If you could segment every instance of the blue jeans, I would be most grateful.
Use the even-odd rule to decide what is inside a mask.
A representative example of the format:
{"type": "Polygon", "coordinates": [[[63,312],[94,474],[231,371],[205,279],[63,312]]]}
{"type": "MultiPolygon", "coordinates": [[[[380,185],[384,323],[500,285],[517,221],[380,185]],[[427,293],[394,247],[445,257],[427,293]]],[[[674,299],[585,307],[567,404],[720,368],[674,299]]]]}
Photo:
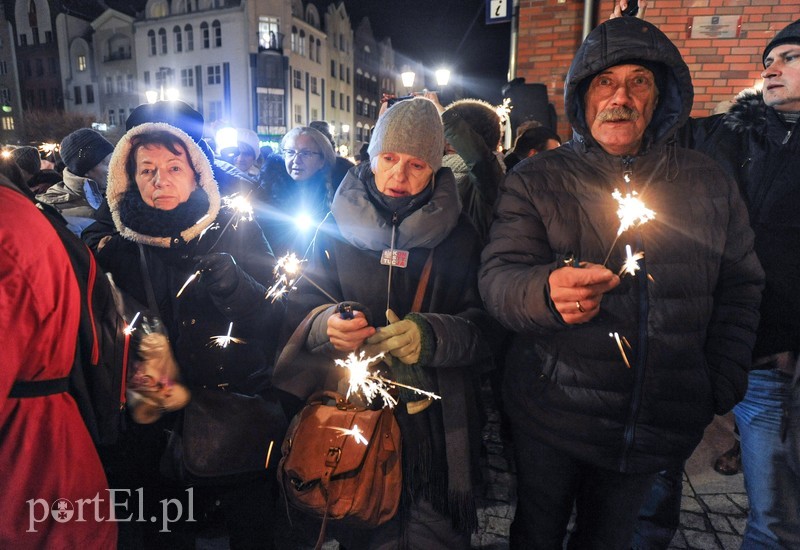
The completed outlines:
{"type": "Polygon", "coordinates": [[[776,371],[755,370],[750,373],[748,390],[744,399],[734,410],[741,437],[742,465],[746,490],[750,508],[742,549],[767,549],[800,548],[800,477],[790,469],[788,447],[781,439],[781,419],[784,405],[790,390],[791,377],[776,371]]]}
{"type": "Polygon", "coordinates": [[[647,498],[639,512],[632,549],[637,550],[660,550],[668,547],[679,526],[683,479],[683,469],[685,462],[681,465],[659,472],[647,498]]]}
{"type": "Polygon", "coordinates": [[[575,530],[569,540],[568,549],[630,550],[638,512],[653,483],[656,474],[627,474],[600,468],[539,442],[512,424],[517,475],[517,508],[510,535],[510,548],[514,550],[562,550],[568,524],[574,505],[577,511],[575,530]]]}

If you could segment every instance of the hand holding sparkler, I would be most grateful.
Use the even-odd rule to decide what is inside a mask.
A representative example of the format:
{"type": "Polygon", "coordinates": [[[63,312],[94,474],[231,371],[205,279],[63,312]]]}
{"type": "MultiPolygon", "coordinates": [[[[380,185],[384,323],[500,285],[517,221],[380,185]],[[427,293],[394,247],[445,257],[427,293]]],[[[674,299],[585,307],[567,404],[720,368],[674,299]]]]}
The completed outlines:
{"type": "Polygon", "coordinates": [[[550,297],[556,309],[567,324],[576,324],[588,322],[598,314],[601,300],[603,295],[620,284],[619,276],[602,266],[587,262],[581,262],[581,268],[569,267],[562,267],[553,271],[549,276],[550,297]]]}
{"type": "Polygon", "coordinates": [[[219,296],[228,296],[237,288],[242,274],[241,270],[231,255],[227,253],[213,253],[198,257],[196,268],[201,275],[203,284],[205,285],[209,293],[219,296]]]}
{"type": "MultiPolygon", "coordinates": [[[[232,212],[230,218],[226,224],[218,233],[215,241],[208,249],[207,256],[211,253],[227,230],[231,226],[236,230],[240,221],[253,221],[253,208],[248,198],[252,190],[246,196],[242,196],[237,193],[227,196],[221,198],[224,207],[232,212]]],[[[185,282],[176,294],[176,298],[180,297],[184,290],[195,280],[200,276],[202,271],[199,267],[185,282]]],[[[210,231],[215,231],[219,229],[219,225],[215,222],[210,225],[200,234],[200,240],[210,231]]]]}

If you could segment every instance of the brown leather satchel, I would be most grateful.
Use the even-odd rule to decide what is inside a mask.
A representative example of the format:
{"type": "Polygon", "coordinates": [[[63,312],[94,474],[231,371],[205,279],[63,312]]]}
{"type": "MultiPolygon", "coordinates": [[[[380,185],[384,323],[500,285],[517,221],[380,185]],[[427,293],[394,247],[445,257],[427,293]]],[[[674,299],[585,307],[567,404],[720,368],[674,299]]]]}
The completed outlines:
{"type": "Polygon", "coordinates": [[[400,429],[391,409],[370,410],[355,406],[337,392],[325,391],[316,393],[309,398],[306,407],[292,420],[282,447],[282,457],[278,469],[278,479],[287,500],[295,507],[309,514],[324,519],[317,543],[317,549],[323,544],[328,518],[359,528],[376,527],[391,519],[397,511],[402,490],[401,443],[400,429]]]}

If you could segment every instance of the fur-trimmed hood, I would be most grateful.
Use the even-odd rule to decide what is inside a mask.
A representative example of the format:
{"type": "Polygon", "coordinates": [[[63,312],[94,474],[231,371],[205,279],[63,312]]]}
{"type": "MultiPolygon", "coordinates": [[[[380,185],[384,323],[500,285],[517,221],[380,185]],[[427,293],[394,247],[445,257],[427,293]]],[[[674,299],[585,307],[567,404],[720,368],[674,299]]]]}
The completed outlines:
{"type": "Polygon", "coordinates": [[[174,126],[161,122],[143,123],[132,128],[121,138],[115,148],[109,165],[107,199],[116,228],[124,238],[139,243],[166,248],[170,247],[171,237],[152,236],[135,231],[124,224],[120,212],[123,197],[136,184],[128,179],[126,172],[126,163],[132,149],[131,140],[136,136],[153,132],[167,132],[179,138],[188,152],[192,164],[198,175],[198,189],[202,189],[208,197],[209,205],[206,214],[194,224],[180,230],[180,235],[184,242],[188,242],[197,237],[215,221],[220,209],[220,194],[209,160],[195,141],[184,131],[174,126]]]}
{"type": "Polygon", "coordinates": [[[758,134],[767,135],[767,110],[768,108],[764,102],[762,92],[754,90],[745,90],[737,96],[735,101],[724,115],[724,125],[729,129],[737,133],[754,132],[758,134]]]}

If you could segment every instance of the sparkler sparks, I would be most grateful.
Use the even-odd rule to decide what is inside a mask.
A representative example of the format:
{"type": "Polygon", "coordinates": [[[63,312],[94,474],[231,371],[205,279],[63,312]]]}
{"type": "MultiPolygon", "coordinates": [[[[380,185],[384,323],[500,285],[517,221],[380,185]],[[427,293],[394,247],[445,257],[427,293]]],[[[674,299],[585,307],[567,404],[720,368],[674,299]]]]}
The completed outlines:
{"type": "Polygon", "coordinates": [[[231,343],[242,344],[246,342],[241,339],[231,336],[233,322],[231,322],[228,331],[227,335],[213,336],[211,338],[211,343],[217,345],[218,347],[225,348],[231,343]]]}
{"type": "Polygon", "coordinates": [[[270,459],[274,444],[274,440],[270,440],[270,441],[266,458],[265,464],[265,468],[266,470],[269,466],[270,459]]]}
{"type": "Polygon", "coordinates": [[[630,344],[624,336],[620,337],[619,332],[612,332],[614,333],[609,333],[609,337],[614,339],[621,354],[623,360],[628,369],[632,368],[625,352],[625,347],[631,349],[630,344]]]}
{"type": "Polygon", "coordinates": [[[390,388],[401,387],[425,396],[430,399],[441,399],[441,397],[431,392],[381,377],[378,373],[369,372],[369,366],[384,357],[384,352],[374,357],[365,357],[365,352],[361,351],[358,355],[350,353],[346,360],[335,360],[336,365],[348,369],[350,373],[349,386],[347,394],[348,399],[353,392],[360,392],[369,404],[379,397],[383,399],[384,407],[393,408],[398,402],[389,392],[390,388]]]}
{"type": "Polygon", "coordinates": [[[129,325],[124,328],[123,332],[126,336],[131,334],[136,330],[135,325],[140,315],[140,312],[136,312],[136,313],[131,321],[129,325]]]}
{"type": "Polygon", "coordinates": [[[626,245],[626,257],[619,274],[621,276],[626,273],[632,275],[634,275],[640,268],[638,261],[644,257],[644,252],[638,252],[633,255],[630,245],[626,245]]]}
{"type": "Polygon", "coordinates": [[[198,270],[191,275],[189,277],[179,290],[176,295],[176,298],[180,297],[183,292],[188,286],[188,285],[196,279],[200,274],[201,272],[202,271],[198,270]]]}
{"type": "Polygon", "coordinates": [[[357,444],[368,445],[368,440],[364,437],[363,432],[355,423],[352,428],[348,429],[339,427],[335,427],[331,426],[327,427],[341,433],[346,436],[352,436],[357,444]]]}
{"type": "Polygon", "coordinates": [[[54,153],[59,151],[60,144],[56,143],[41,143],[38,147],[39,151],[46,156],[52,155],[54,153]]]}
{"type": "Polygon", "coordinates": [[[254,213],[253,207],[248,198],[237,193],[231,194],[233,195],[221,197],[224,207],[225,207],[234,212],[233,220],[234,221],[232,225],[235,231],[241,221],[252,221],[254,213]]]}
{"type": "Polygon", "coordinates": [[[303,259],[298,259],[295,253],[291,252],[286,254],[277,261],[274,271],[276,278],[276,282],[268,289],[265,299],[271,299],[274,301],[281,298],[289,292],[294,289],[296,284],[303,278],[334,303],[340,302],[307,275],[302,272],[302,264],[307,260],[303,259]]]}
{"type": "Polygon", "coordinates": [[[497,106],[495,110],[496,113],[500,119],[502,125],[505,125],[508,120],[510,116],[510,113],[513,108],[510,98],[504,98],[502,104],[497,106]]]}
{"type": "Polygon", "coordinates": [[[281,298],[295,287],[301,273],[301,266],[304,261],[298,258],[295,253],[291,252],[278,259],[273,271],[276,277],[275,283],[269,287],[265,298],[274,301],[281,298]]]}
{"type": "Polygon", "coordinates": [[[335,360],[335,365],[348,369],[350,374],[348,391],[346,397],[348,398],[353,393],[360,392],[369,404],[375,399],[379,397],[383,399],[384,407],[392,408],[397,404],[397,400],[389,393],[389,387],[385,384],[384,380],[372,374],[369,370],[369,365],[383,358],[384,354],[381,353],[374,357],[366,357],[365,352],[361,351],[358,356],[354,353],[350,353],[346,360],[335,360]]]}
{"type": "Polygon", "coordinates": [[[617,237],[631,227],[640,225],[647,222],[655,217],[655,212],[645,206],[643,202],[637,197],[638,192],[627,193],[623,196],[619,190],[615,189],[611,196],[618,202],[619,206],[617,213],[620,220],[620,226],[617,233],[617,237]]]}
{"type": "Polygon", "coordinates": [[[617,211],[617,215],[620,220],[620,224],[616,236],[602,265],[605,266],[620,236],[631,227],[637,226],[645,223],[655,217],[655,212],[645,206],[643,202],[637,197],[638,193],[634,191],[623,196],[619,190],[615,189],[611,196],[618,202],[619,207],[617,211]]]}

